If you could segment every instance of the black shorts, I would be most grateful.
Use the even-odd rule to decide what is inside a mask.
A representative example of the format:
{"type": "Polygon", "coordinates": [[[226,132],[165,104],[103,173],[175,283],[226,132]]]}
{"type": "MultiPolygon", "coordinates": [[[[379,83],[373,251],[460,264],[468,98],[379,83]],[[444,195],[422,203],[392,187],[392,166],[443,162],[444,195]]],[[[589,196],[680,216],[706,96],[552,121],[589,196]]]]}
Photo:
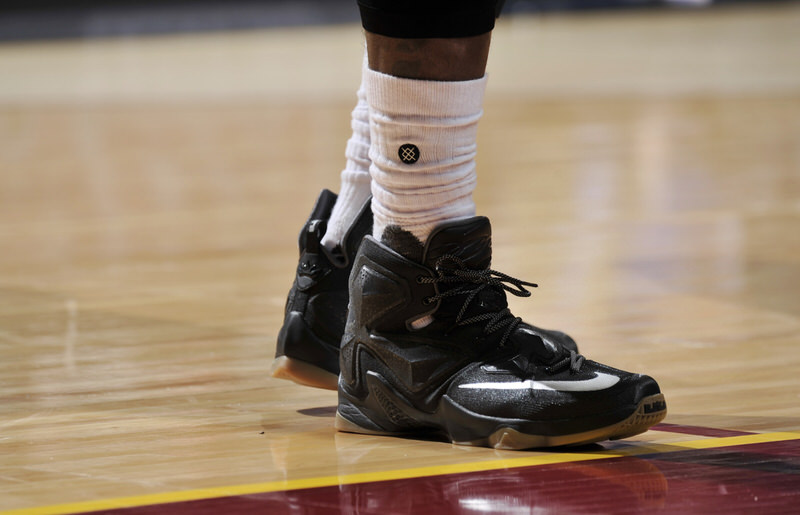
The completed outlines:
{"type": "Polygon", "coordinates": [[[363,27],[366,31],[384,36],[400,38],[451,38],[475,36],[490,32],[505,0],[358,0],[363,27]]]}

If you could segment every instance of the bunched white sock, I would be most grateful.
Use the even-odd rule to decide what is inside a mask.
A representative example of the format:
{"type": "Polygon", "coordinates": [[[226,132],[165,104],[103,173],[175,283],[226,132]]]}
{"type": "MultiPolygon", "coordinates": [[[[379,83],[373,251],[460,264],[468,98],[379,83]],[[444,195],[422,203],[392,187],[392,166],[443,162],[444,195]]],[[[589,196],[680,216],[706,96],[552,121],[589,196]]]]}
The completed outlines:
{"type": "Polygon", "coordinates": [[[475,206],[472,196],[476,183],[475,167],[477,124],[481,116],[486,77],[468,81],[446,82],[415,80],[395,77],[368,69],[363,73],[370,110],[371,166],[374,225],[373,236],[380,240],[387,226],[397,226],[424,242],[435,227],[444,222],[475,215],[475,206]]]}
{"type": "Polygon", "coordinates": [[[365,52],[364,64],[362,70],[362,82],[357,93],[358,100],[351,117],[352,134],[347,143],[345,152],[346,162],[345,168],[341,173],[341,182],[340,191],[329,220],[326,232],[322,240],[322,244],[331,249],[341,244],[348,231],[371,194],[369,169],[370,133],[369,110],[366,94],[364,79],[364,73],[367,69],[365,52]]]}

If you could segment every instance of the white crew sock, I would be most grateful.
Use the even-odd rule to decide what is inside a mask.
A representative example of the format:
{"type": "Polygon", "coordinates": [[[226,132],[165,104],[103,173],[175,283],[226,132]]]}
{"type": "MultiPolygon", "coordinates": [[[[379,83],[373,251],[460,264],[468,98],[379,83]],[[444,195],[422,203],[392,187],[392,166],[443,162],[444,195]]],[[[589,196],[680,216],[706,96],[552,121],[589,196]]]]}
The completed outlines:
{"type": "Polygon", "coordinates": [[[424,243],[434,228],[444,222],[475,215],[475,204],[471,196],[476,184],[475,166],[477,123],[481,116],[486,77],[469,81],[447,82],[415,80],[395,77],[367,69],[364,80],[370,109],[370,125],[372,145],[370,149],[374,223],[373,236],[381,240],[386,226],[398,226],[424,243]]]}
{"type": "Polygon", "coordinates": [[[367,68],[366,51],[362,71],[362,81],[357,93],[358,101],[352,113],[351,120],[352,134],[345,149],[346,164],[344,169],[341,173],[341,182],[340,191],[329,220],[322,244],[331,249],[341,245],[344,238],[371,194],[369,169],[370,163],[369,153],[370,145],[369,108],[367,101],[364,79],[364,72],[367,68]]]}

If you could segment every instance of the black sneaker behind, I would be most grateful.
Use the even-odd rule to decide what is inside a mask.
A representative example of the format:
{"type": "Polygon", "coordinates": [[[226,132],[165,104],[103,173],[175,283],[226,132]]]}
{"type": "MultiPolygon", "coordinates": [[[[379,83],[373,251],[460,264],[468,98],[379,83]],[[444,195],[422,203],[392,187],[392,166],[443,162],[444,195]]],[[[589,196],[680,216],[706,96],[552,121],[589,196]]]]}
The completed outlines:
{"type": "Polygon", "coordinates": [[[299,236],[300,257],[294,282],[287,298],[283,325],[278,335],[275,359],[271,370],[273,377],[288,379],[306,385],[335,390],[339,368],[339,346],[347,315],[348,291],[348,280],[354,257],[361,239],[372,230],[372,213],[367,202],[345,238],[343,247],[332,253],[321,244],[337,196],[328,190],[323,190],[299,236]]]}
{"type": "Polygon", "coordinates": [[[422,263],[411,261],[370,237],[364,238],[350,280],[350,310],[341,349],[337,429],[352,432],[397,435],[437,432],[456,443],[511,449],[581,444],[625,437],[642,432],[665,417],[666,405],[657,383],[650,377],[625,372],[588,360],[557,341],[544,337],[507,310],[506,291],[526,297],[529,284],[491,270],[491,229],[487,218],[478,217],[438,227],[424,247],[422,263]],[[412,322],[431,315],[433,322],[420,329],[412,329],[412,322]]]}

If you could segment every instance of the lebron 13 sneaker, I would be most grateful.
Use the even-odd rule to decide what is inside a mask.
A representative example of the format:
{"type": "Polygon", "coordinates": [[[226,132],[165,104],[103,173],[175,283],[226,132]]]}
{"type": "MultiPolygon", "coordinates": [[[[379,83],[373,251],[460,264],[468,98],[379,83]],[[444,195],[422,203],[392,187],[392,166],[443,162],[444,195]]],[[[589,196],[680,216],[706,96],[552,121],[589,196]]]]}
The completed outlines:
{"type": "Polygon", "coordinates": [[[491,230],[488,218],[476,217],[439,226],[420,250],[421,260],[410,259],[368,236],[362,241],[350,279],[350,309],[341,347],[338,406],[335,426],[341,431],[381,435],[409,435],[438,432],[454,443],[508,449],[576,445],[631,436],[643,432],[666,416],[666,402],[655,379],[619,370],[588,360],[562,344],[544,337],[509,311],[505,293],[528,297],[527,283],[489,269],[491,254],[491,230]]]}
{"type": "MultiPolygon", "coordinates": [[[[354,256],[362,239],[372,232],[372,214],[369,201],[365,205],[346,235],[343,247],[332,252],[321,244],[337,195],[328,190],[323,190],[299,236],[300,257],[294,282],[287,299],[284,322],[278,336],[275,360],[272,365],[271,375],[277,378],[288,379],[303,385],[336,390],[339,370],[339,347],[347,317],[348,295],[348,281],[354,256]]],[[[577,351],[577,345],[571,337],[563,332],[530,326],[530,330],[534,331],[544,339],[577,351]]]]}
{"type": "Polygon", "coordinates": [[[342,247],[333,252],[321,244],[337,196],[329,190],[323,190],[299,236],[300,257],[294,281],[286,302],[284,322],[277,339],[276,355],[271,371],[273,377],[288,379],[304,385],[335,390],[339,371],[339,346],[347,315],[348,295],[348,281],[354,256],[363,237],[372,230],[372,215],[370,203],[366,202],[356,220],[345,237],[342,247]]]}

